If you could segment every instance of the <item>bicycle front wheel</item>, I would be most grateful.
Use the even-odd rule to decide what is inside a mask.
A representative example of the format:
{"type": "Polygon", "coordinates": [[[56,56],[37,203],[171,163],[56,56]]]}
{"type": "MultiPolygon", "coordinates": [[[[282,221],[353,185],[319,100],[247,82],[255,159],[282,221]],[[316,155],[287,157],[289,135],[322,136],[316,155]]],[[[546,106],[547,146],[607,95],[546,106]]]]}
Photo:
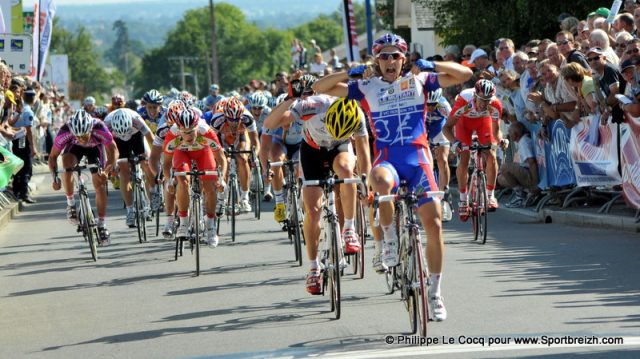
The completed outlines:
{"type": "Polygon", "coordinates": [[[414,252],[413,256],[414,260],[413,266],[414,266],[412,283],[412,293],[415,298],[416,312],[417,321],[421,336],[426,337],[427,333],[427,325],[429,317],[428,309],[427,286],[426,287],[427,280],[426,259],[425,261],[424,252],[418,234],[414,233],[412,237],[414,245],[414,252]]]}
{"type": "Polygon", "coordinates": [[[202,235],[201,230],[201,225],[200,225],[202,213],[201,212],[201,205],[199,199],[194,202],[193,209],[193,213],[191,225],[192,225],[194,235],[193,242],[194,240],[195,254],[196,276],[199,276],[200,272],[200,236],[202,235]]]}
{"type": "Polygon", "coordinates": [[[356,202],[356,210],[355,227],[358,237],[360,244],[361,250],[356,253],[354,263],[354,274],[357,274],[361,280],[364,276],[364,266],[365,258],[364,253],[365,247],[366,225],[365,212],[360,200],[358,199],[356,202]]]}
{"type": "Polygon", "coordinates": [[[477,175],[475,170],[470,177],[469,184],[469,199],[468,201],[469,211],[472,221],[472,228],[474,235],[474,241],[477,241],[478,237],[478,204],[477,197],[478,199],[477,175]]]}
{"type": "Polygon", "coordinates": [[[138,184],[134,184],[134,209],[136,213],[136,223],[137,231],[140,243],[146,242],[146,220],[144,210],[144,202],[141,188],[138,184]]]}
{"type": "Polygon", "coordinates": [[[90,202],[86,194],[81,194],[80,198],[82,210],[83,225],[83,233],[89,245],[92,258],[95,261],[97,261],[97,245],[99,237],[98,236],[97,227],[90,204],[90,202]]]}
{"type": "Polygon", "coordinates": [[[486,189],[486,178],[484,172],[479,172],[477,179],[477,200],[478,206],[477,223],[477,235],[481,240],[482,244],[485,244],[487,239],[488,210],[488,195],[486,189]]]}
{"type": "Polygon", "coordinates": [[[331,310],[334,311],[335,319],[340,319],[341,313],[341,306],[340,299],[341,301],[340,286],[340,256],[338,251],[341,249],[339,243],[335,226],[331,231],[331,239],[329,273],[329,283],[331,302],[331,310]]]}
{"type": "Polygon", "coordinates": [[[230,214],[231,220],[231,236],[232,242],[235,242],[236,232],[236,211],[238,191],[238,186],[237,179],[234,179],[231,184],[230,191],[230,201],[231,210],[230,214]]]}
{"type": "Polygon", "coordinates": [[[301,244],[302,240],[301,235],[300,220],[298,217],[298,211],[296,198],[294,196],[294,191],[288,191],[289,193],[290,199],[289,203],[290,207],[289,213],[290,217],[288,221],[288,230],[291,234],[293,238],[294,250],[298,266],[302,266],[302,251],[301,244]]]}

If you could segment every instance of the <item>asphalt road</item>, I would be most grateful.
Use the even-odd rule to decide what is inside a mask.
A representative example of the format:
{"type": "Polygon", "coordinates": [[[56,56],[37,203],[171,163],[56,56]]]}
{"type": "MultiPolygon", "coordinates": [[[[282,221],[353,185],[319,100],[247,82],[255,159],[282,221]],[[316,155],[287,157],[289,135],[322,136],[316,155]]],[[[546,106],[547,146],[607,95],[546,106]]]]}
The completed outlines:
{"type": "MultiPolygon", "coordinates": [[[[539,223],[498,211],[490,216],[490,238],[485,246],[470,241],[470,223],[446,223],[446,254],[443,293],[450,317],[445,322],[429,324],[429,340],[439,344],[427,346],[399,344],[409,330],[408,316],[398,294],[387,295],[384,279],[371,270],[372,243],[368,241],[366,274],[362,281],[349,274],[342,281],[343,301],[342,319],[334,321],[327,297],[307,295],[303,283],[308,261],[301,268],[294,265],[292,247],[273,219],[267,203],[261,222],[247,214],[240,217],[238,240],[232,244],[224,234],[219,248],[202,250],[203,273],[198,277],[193,276],[194,260],[189,252],[174,262],[174,243],[152,237],[148,243],[139,244],[134,230],[125,228],[122,203],[117,192],[110,193],[108,225],[112,233],[112,246],[99,249],[99,261],[92,261],[86,244],[65,220],[64,197],[45,188],[38,197],[38,203],[30,206],[0,232],[0,358],[102,358],[163,358],[220,356],[243,357],[285,357],[322,356],[360,358],[425,356],[431,354],[443,357],[570,357],[587,354],[593,357],[638,357],[640,353],[640,239],[637,234],[539,223]],[[590,338],[594,336],[601,342],[606,337],[623,337],[624,345],[571,344],[567,338],[590,338]],[[559,342],[551,346],[515,344],[516,338],[537,338],[548,336],[559,342]],[[498,338],[506,344],[488,346],[490,338],[498,338]]],[[[222,233],[229,228],[223,220],[222,233]]]]}

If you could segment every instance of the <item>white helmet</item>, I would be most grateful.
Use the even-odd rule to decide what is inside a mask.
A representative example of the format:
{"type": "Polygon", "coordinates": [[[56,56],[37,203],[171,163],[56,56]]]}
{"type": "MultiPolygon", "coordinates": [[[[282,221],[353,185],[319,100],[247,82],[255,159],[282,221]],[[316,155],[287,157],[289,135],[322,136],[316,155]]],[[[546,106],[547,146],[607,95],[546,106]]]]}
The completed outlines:
{"type": "Polygon", "coordinates": [[[118,136],[124,136],[128,134],[133,124],[132,116],[129,112],[123,109],[119,109],[114,111],[112,115],[111,122],[111,128],[114,134],[118,136]]]}
{"type": "Polygon", "coordinates": [[[72,116],[69,120],[68,126],[72,134],[77,137],[85,136],[91,133],[93,126],[93,119],[90,114],[83,110],[77,110],[72,116]]]}

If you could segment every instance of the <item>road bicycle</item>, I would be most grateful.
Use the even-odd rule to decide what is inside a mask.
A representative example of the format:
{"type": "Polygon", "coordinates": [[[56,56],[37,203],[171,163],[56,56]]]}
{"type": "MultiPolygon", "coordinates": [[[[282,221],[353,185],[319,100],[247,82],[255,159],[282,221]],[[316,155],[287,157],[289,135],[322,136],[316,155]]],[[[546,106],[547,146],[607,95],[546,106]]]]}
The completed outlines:
{"type": "Polygon", "coordinates": [[[262,169],[256,152],[253,146],[250,152],[249,163],[251,174],[250,197],[255,218],[259,220],[261,213],[261,204],[263,196],[264,190],[264,181],[262,173],[262,169]]]}
{"type": "Polygon", "coordinates": [[[389,293],[392,294],[396,289],[400,291],[402,299],[409,314],[410,323],[413,335],[419,331],[420,336],[427,336],[427,323],[429,319],[429,314],[427,292],[428,284],[428,269],[420,233],[420,225],[417,219],[418,199],[427,198],[442,197],[444,193],[439,191],[432,191],[420,193],[409,191],[405,180],[401,180],[397,193],[389,195],[375,196],[373,204],[376,214],[380,202],[394,202],[396,231],[399,241],[398,251],[399,259],[397,266],[389,268],[385,274],[389,293]]]}
{"type": "MultiPolygon", "coordinates": [[[[226,211],[227,221],[231,220],[231,236],[232,242],[235,242],[236,234],[236,217],[239,213],[239,209],[238,204],[240,192],[239,182],[237,170],[237,160],[236,155],[247,154],[252,154],[252,151],[244,150],[235,150],[229,149],[225,151],[225,153],[228,159],[228,171],[227,192],[226,211]]],[[[218,231],[220,227],[220,216],[218,216],[218,231]]]]}
{"type": "Polygon", "coordinates": [[[162,173],[159,173],[156,177],[156,183],[151,191],[151,209],[152,217],[155,217],[156,237],[160,234],[160,218],[165,209],[164,204],[164,192],[161,185],[162,181],[162,173]]]}
{"type": "Polygon", "coordinates": [[[499,146],[491,145],[481,145],[477,138],[473,137],[471,146],[463,146],[462,150],[470,150],[469,175],[467,187],[469,190],[469,198],[468,203],[470,216],[472,220],[472,227],[474,235],[474,241],[480,240],[482,244],[485,244],[487,239],[488,211],[488,195],[486,189],[487,182],[482,153],[483,150],[488,150],[495,149],[499,146]]]}
{"type": "Polygon", "coordinates": [[[200,275],[200,251],[201,239],[204,238],[206,227],[204,204],[202,193],[201,181],[200,177],[206,175],[217,175],[217,171],[199,171],[193,163],[192,169],[189,171],[174,172],[173,176],[189,176],[190,183],[189,192],[190,201],[187,222],[189,225],[188,236],[185,238],[176,236],[176,241],[175,258],[178,259],[178,253],[182,256],[184,242],[188,240],[192,255],[195,250],[196,276],[200,275]]]}
{"type": "Polygon", "coordinates": [[[296,168],[299,162],[298,160],[289,160],[278,162],[268,162],[269,171],[273,167],[283,167],[285,180],[283,187],[286,200],[286,218],[283,224],[283,230],[287,231],[290,240],[294,247],[295,260],[297,261],[298,266],[302,266],[302,252],[303,232],[302,228],[303,218],[303,212],[301,206],[299,206],[300,193],[301,189],[296,176],[296,168]]]}
{"type": "MultiPolygon", "coordinates": [[[[91,255],[93,260],[97,261],[98,256],[97,249],[99,239],[99,235],[96,218],[91,206],[87,187],[85,183],[85,176],[82,175],[82,170],[88,169],[93,172],[101,170],[99,166],[95,164],[89,164],[85,165],[77,165],[70,169],[66,169],[66,172],[74,172],[76,179],[76,188],[79,200],[76,203],[76,211],[78,219],[78,224],[77,231],[82,233],[85,240],[89,245],[91,255]]],[[[55,181],[59,182],[60,180],[56,173],[55,181]]]]}
{"type": "Polygon", "coordinates": [[[314,186],[320,186],[323,190],[323,198],[320,242],[319,249],[323,280],[322,281],[322,294],[324,295],[327,288],[329,288],[330,304],[331,311],[334,312],[336,319],[340,319],[341,312],[340,275],[346,264],[344,257],[341,235],[335,204],[335,197],[334,186],[341,184],[362,184],[362,180],[359,178],[338,179],[331,176],[323,180],[313,180],[303,181],[303,187],[314,186]]]}

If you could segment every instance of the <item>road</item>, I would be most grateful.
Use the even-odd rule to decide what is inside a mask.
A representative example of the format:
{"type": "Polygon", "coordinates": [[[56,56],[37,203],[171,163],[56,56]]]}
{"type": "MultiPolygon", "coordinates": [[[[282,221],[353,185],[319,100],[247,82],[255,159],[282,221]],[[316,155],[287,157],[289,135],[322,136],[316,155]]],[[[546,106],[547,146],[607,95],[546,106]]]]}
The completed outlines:
{"type": "MultiPolygon", "coordinates": [[[[29,207],[0,232],[0,358],[62,358],[160,358],[225,356],[234,357],[302,357],[307,355],[356,358],[424,356],[430,354],[448,358],[509,357],[519,356],[548,357],[588,354],[594,357],[638,357],[640,350],[640,267],[638,263],[640,239],[636,234],[531,222],[499,211],[490,216],[490,238],[485,246],[470,241],[470,224],[455,221],[444,226],[447,246],[443,292],[450,317],[445,322],[429,324],[429,340],[439,339],[440,344],[428,346],[385,344],[387,334],[396,342],[409,330],[408,315],[397,294],[386,295],[383,277],[371,272],[372,243],[366,245],[367,267],[363,281],[346,275],[343,280],[343,318],[334,321],[327,297],[306,295],[303,282],[308,261],[302,268],[294,266],[292,248],[273,220],[268,205],[260,222],[244,214],[239,223],[240,236],[233,245],[224,235],[218,248],[203,250],[203,273],[198,278],[193,275],[194,261],[189,251],[176,262],[173,258],[174,243],[154,238],[140,245],[133,230],[125,228],[122,202],[116,192],[111,191],[108,223],[114,244],[99,250],[99,261],[92,261],[87,247],[64,218],[64,196],[45,188],[37,198],[39,202],[29,207]],[[623,337],[625,345],[515,345],[514,338],[543,336],[559,337],[623,337]],[[499,337],[510,344],[488,347],[489,337],[499,337]],[[485,345],[460,344],[461,337],[485,341],[485,345]]],[[[223,222],[222,233],[229,227],[223,222]]]]}

